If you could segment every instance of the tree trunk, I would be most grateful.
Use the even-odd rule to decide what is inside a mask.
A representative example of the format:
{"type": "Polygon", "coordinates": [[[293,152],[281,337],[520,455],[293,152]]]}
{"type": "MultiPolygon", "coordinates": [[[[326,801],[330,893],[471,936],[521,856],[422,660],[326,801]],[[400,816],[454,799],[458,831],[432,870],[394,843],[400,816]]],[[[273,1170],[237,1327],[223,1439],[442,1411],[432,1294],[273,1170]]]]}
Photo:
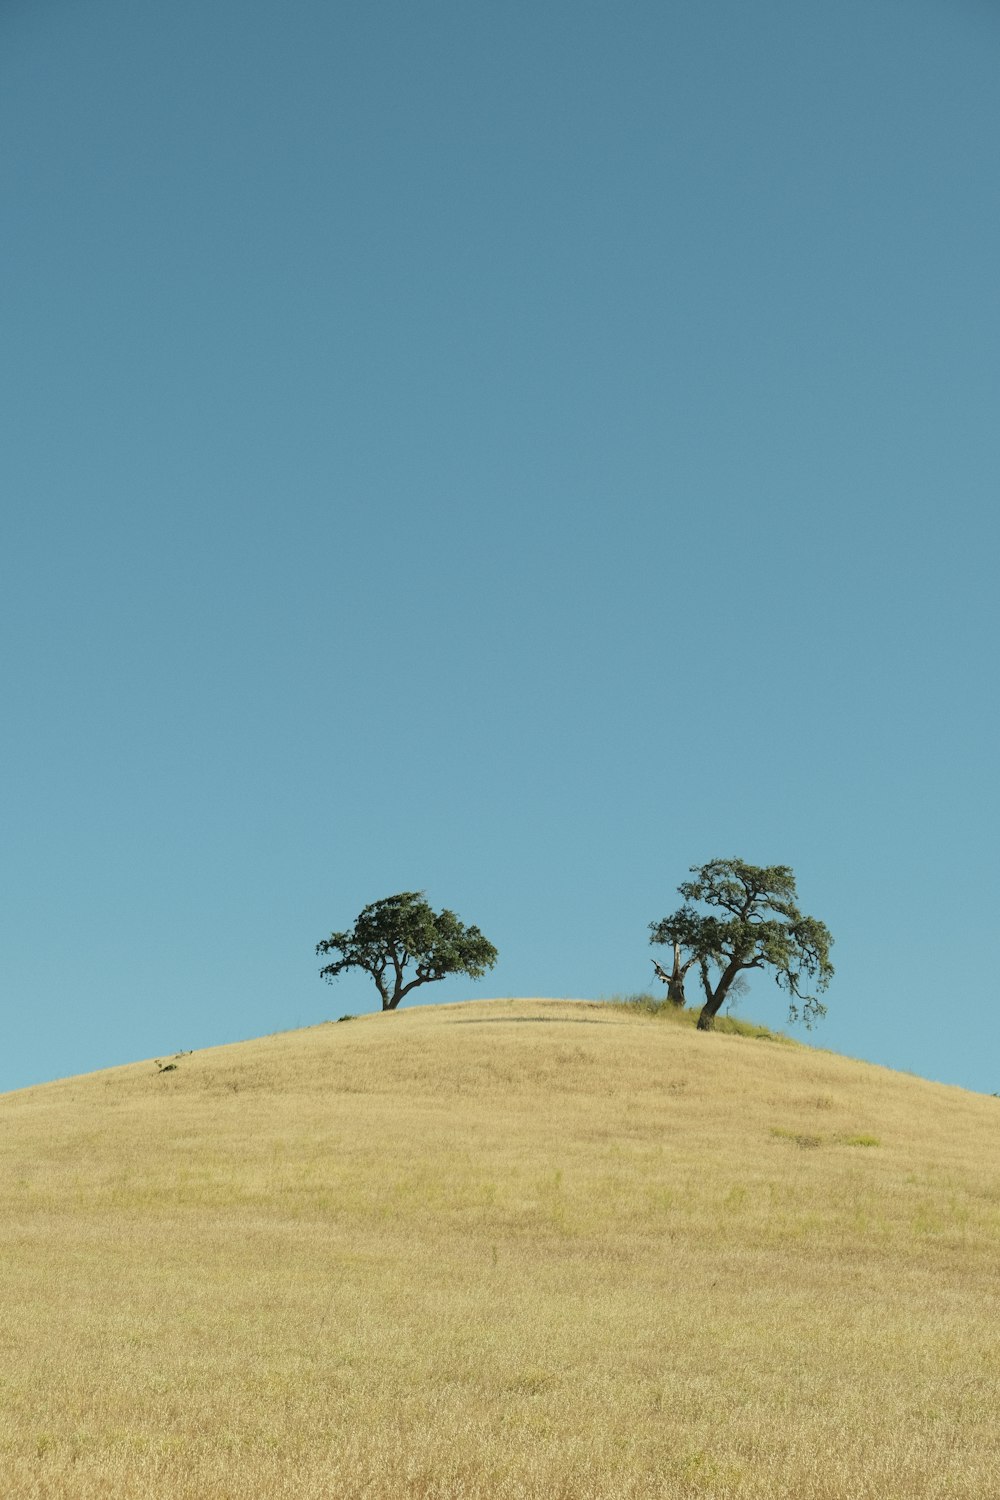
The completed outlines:
{"type": "Polygon", "coordinates": [[[697,1023],[697,1029],[704,1031],[713,1029],[714,1020],[726,999],[729,990],[736,976],[745,965],[733,960],[724,971],[716,988],[712,991],[707,975],[707,968],[702,968],[702,979],[706,994],[706,1002],[701,1011],[697,1023]]]}
{"type": "Polygon", "coordinates": [[[697,1029],[703,1031],[713,1030],[714,1020],[722,1004],[722,999],[716,995],[704,1005],[699,1015],[697,1023],[697,1029]]]}
{"type": "Polygon", "coordinates": [[[666,1001],[681,1009],[686,1006],[685,977],[693,959],[686,964],[681,963],[681,947],[679,943],[674,943],[673,967],[669,973],[654,959],[653,964],[656,977],[667,985],[666,1001]]]}
{"type": "Polygon", "coordinates": [[[667,1001],[680,1008],[684,1008],[686,1004],[685,983],[685,972],[681,964],[681,949],[679,943],[674,943],[674,958],[672,971],[668,979],[667,996],[667,1001]]]}

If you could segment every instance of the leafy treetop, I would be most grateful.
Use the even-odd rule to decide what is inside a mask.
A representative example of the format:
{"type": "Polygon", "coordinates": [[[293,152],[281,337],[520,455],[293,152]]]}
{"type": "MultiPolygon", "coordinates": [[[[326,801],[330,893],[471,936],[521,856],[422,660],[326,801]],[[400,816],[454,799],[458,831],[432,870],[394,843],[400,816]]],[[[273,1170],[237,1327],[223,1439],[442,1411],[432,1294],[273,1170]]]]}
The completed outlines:
{"type": "Polygon", "coordinates": [[[496,963],[498,952],[476,926],[465,926],[453,912],[447,909],[435,914],[420,892],[403,892],[366,905],[350,931],[335,932],[316,946],[318,955],[340,954],[319,972],[330,982],[350,968],[360,968],[371,975],[380,994],[383,1012],[396,1009],[402,999],[416,987],[460,972],[477,979],[496,963]]]}

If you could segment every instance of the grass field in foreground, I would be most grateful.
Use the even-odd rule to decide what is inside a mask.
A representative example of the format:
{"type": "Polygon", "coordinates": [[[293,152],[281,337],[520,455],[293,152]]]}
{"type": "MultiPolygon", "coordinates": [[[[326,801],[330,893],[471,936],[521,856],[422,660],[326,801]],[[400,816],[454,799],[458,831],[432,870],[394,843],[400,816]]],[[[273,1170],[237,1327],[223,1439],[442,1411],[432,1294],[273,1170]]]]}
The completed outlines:
{"type": "Polygon", "coordinates": [[[779,1500],[1000,1496],[998,1357],[1000,1266],[1000,1102],[799,1046],[698,1032],[662,1019],[592,1003],[505,999],[375,1015],[185,1056],[166,1074],[147,1062],[0,1097],[0,1496],[125,1500],[352,1500],[357,1497],[609,1500],[655,1496],[779,1500]]]}

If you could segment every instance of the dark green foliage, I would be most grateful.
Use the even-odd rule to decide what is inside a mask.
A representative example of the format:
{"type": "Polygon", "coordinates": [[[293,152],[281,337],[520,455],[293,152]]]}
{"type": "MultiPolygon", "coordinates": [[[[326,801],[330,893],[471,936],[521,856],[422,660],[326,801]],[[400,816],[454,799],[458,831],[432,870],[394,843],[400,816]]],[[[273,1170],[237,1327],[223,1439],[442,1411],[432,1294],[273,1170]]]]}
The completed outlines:
{"type": "Polygon", "coordinates": [[[317,945],[317,953],[324,956],[335,953],[341,955],[319,971],[330,982],[350,968],[361,968],[372,976],[381,998],[383,1011],[395,1009],[406,994],[421,984],[437,981],[460,972],[477,979],[496,963],[497,950],[475,926],[466,927],[450,909],[435,914],[420,892],[403,892],[366,906],[350,931],[333,933],[317,945]]]}
{"type": "Polygon", "coordinates": [[[685,904],[671,916],[650,924],[652,944],[669,944],[675,951],[674,971],[697,965],[706,999],[698,1020],[699,1029],[708,1029],[744,970],[772,968],[777,982],[789,995],[789,1020],[803,1020],[808,1028],[825,1014],[826,1007],[804,988],[810,984],[818,993],[826,989],[834,971],[828,955],[833,939],[825,925],[816,918],[803,915],[796,904],[796,885],[792,870],[785,866],[757,867],[736,859],[717,859],[690,870],[695,878],[678,886],[685,904]]]}

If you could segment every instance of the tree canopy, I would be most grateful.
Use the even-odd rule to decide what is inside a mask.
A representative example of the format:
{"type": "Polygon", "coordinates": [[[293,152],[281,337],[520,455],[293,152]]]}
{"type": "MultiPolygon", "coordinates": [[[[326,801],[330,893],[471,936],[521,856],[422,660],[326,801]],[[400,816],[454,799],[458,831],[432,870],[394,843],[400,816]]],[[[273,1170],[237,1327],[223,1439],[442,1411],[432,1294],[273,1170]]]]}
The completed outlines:
{"type": "Polygon", "coordinates": [[[381,999],[383,1011],[395,1010],[403,998],[415,988],[460,972],[477,979],[495,964],[499,953],[476,926],[465,926],[452,911],[445,909],[435,914],[421,892],[403,892],[366,905],[349,931],[335,932],[317,945],[317,955],[341,955],[320,969],[321,976],[331,982],[347,969],[360,968],[372,976],[381,999]]]}
{"type": "Polygon", "coordinates": [[[737,859],[716,859],[690,869],[693,878],[677,887],[685,903],[672,915],[650,924],[652,944],[669,944],[673,950],[672,973],[660,972],[668,984],[668,998],[679,1006],[685,1003],[684,981],[689,969],[697,966],[706,1000],[698,1018],[698,1029],[709,1029],[739,976],[746,970],[772,968],[776,982],[789,995],[789,1020],[803,1020],[808,1028],[827,1011],[816,995],[826,989],[834,971],[828,954],[834,940],[824,923],[799,911],[794,873],[786,866],[758,867],[737,859]]]}

